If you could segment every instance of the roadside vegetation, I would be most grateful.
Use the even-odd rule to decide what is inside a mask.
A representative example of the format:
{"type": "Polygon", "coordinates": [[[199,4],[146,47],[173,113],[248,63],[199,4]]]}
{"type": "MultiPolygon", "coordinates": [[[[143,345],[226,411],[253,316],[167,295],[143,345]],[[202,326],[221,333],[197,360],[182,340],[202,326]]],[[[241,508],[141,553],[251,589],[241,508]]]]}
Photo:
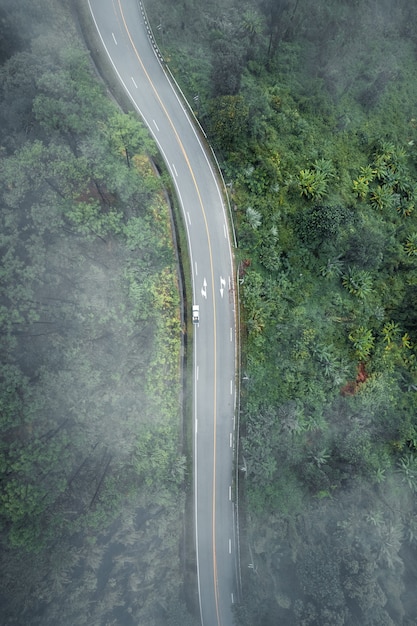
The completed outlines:
{"type": "Polygon", "coordinates": [[[56,0],[6,2],[0,7],[0,176],[1,262],[0,331],[2,356],[0,370],[0,571],[0,620],[3,625],[90,626],[145,624],[152,626],[194,624],[183,602],[183,564],[180,560],[187,475],[182,445],[179,294],[169,212],[162,185],[150,161],[156,149],[136,117],[117,109],[92,71],[91,60],[76,32],[72,15],[56,0]]]}
{"type": "Polygon", "coordinates": [[[249,0],[243,4],[234,0],[166,2],[145,3],[163,54],[187,95],[219,156],[230,191],[237,232],[244,328],[243,336],[241,448],[242,528],[243,601],[236,611],[240,626],[281,624],[291,626],[410,626],[416,624],[417,542],[417,179],[416,174],[417,108],[416,6],[406,0],[373,2],[249,0]]]}

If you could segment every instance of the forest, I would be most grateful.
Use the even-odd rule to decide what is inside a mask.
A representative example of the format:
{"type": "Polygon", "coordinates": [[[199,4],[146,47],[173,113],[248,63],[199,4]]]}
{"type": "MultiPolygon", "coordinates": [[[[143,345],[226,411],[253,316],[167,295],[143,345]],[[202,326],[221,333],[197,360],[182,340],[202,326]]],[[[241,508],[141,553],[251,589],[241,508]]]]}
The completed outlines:
{"type": "Polygon", "coordinates": [[[0,235],[1,239],[0,328],[2,358],[0,369],[0,565],[2,577],[0,592],[0,623],[5,626],[94,626],[129,625],[170,626],[195,624],[184,603],[184,517],[188,479],[182,427],[181,336],[180,295],[170,213],[163,181],[152,162],[156,149],[137,117],[117,107],[94,70],[71,5],[57,0],[4,0],[0,8],[0,235]]]}
{"type": "Polygon", "coordinates": [[[417,5],[406,0],[183,0],[145,2],[162,55],[182,87],[219,158],[230,194],[238,242],[237,256],[242,308],[242,377],[240,450],[240,501],[243,601],[236,609],[236,622],[241,626],[407,626],[417,625],[417,352],[417,79],[417,5]]]}

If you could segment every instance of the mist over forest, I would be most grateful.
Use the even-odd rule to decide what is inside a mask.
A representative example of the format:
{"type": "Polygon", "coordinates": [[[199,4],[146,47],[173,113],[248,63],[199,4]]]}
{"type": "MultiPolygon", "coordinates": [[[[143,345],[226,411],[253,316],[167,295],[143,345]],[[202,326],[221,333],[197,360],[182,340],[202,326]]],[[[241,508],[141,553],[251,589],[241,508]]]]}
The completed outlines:
{"type": "MultiPolygon", "coordinates": [[[[161,49],[217,152],[229,190],[238,241],[237,255],[242,309],[242,373],[240,459],[240,525],[243,597],[235,612],[238,626],[417,626],[417,583],[417,206],[417,5],[407,0],[151,0],[144,1],[161,49]]],[[[3,0],[0,9],[0,173],[1,263],[0,470],[0,621],[7,626],[196,625],[186,601],[187,577],[183,540],[189,474],[183,448],[180,398],[180,307],[168,208],[162,186],[148,159],[156,150],[137,118],[118,109],[93,70],[79,31],[73,3],[55,0],[3,0]]]]}
{"type": "Polygon", "coordinates": [[[416,5],[406,0],[247,0],[180,0],[167,3],[157,0],[146,4],[160,46],[216,150],[229,188],[238,240],[237,258],[243,314],[240,483],[243,602],[235,610],[240,626],[368,626],[409,626],[417,624],[417,433],[416,410],[417,279],[416,142],[417,62],[416,5]]]}
{"type": "Polygon", "coordinates": [[[118,108],[95,73],[71,3],[54,0],[4,1],[0,8],[0,245],[1,255],[0,330],[2,358],[0,368],[0,543],[0,621],[3,626],[161,625],[194,624],[184,603],[184,513],[186,500],[187,470],[182,434],[180,358],[181,325],[176,261],[166,194],[151,162],[156,149],[137,117],[118,108]]]}

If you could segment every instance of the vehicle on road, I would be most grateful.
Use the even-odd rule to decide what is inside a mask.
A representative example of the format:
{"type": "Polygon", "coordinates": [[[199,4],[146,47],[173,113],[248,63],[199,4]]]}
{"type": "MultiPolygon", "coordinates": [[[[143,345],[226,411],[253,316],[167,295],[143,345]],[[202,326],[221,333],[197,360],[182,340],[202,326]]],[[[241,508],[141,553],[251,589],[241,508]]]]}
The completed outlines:
{"type": "Polygon", "coordinates": [[[192,320],[194,324],[198,324],[199,322],[199,305],[194,304],[192,308],[192,320]]]}

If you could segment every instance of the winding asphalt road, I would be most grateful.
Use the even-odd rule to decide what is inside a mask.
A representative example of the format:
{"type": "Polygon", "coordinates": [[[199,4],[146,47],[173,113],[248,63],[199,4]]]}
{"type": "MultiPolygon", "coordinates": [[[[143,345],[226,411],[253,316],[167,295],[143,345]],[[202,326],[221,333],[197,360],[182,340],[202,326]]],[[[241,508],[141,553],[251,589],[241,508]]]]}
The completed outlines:
{"type": "Polygon", "coordinates": [[[194,327],[194,474],[197,571],[202,626],[233,626],[232,605],[237,599],[237,548],[236,544],[232,479],[235,430],[235,355],[236,329],[233,290],[233,265],[228,224],[223,199],[211,161],[186,108],[173,87],[149,39],[144,15],[138,0],[87,0],[100,39],[113,67],[136,109],[147,125],[156,142],[174,181],[187,230],[192,272],[194,302],[200,306],[200,324],[194,327]]]}

